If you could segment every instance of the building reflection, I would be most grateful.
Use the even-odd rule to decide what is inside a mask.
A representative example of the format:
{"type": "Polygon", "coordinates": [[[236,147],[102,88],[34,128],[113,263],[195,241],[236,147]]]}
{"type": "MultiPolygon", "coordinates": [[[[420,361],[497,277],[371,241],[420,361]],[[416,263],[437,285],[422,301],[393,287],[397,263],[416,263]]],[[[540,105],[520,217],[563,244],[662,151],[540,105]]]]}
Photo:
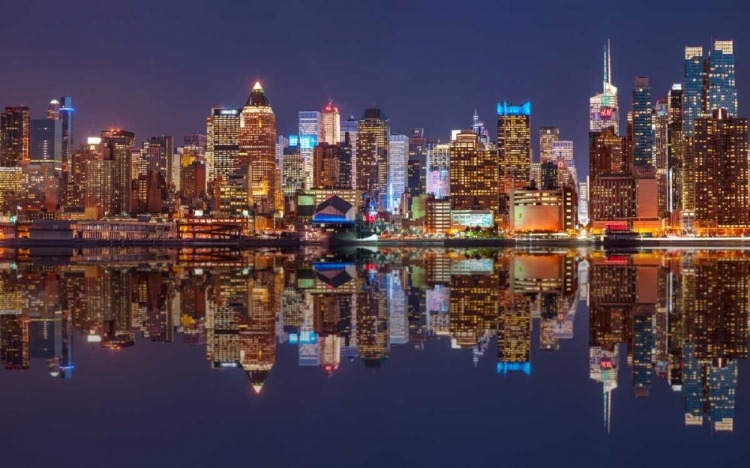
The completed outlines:
{"type": "Polygon", "coordinates": [[[424,353],[434,346],[447,346],[466,355],[467,365],[477,366],[488,359],[501,379],[534,378],[532,361],[544,361],[587,334],[574,328],[588,326],[588,375],[601,389],[600,407],[605,430],[613,429],[613,392],[622,387],[636,398],[647,398],[657,386],[667,385],[683,402],[685,426],[708,426],[714,431],[733,431],[739,360],[748,359],[748,302],[750,298],[750,255],[740,251],[645,252],[625,253],[578,250],[448,250],[442,249],[329,252],[215,252],[194,249],[163,254],[83,251],[62,264],[19,257],[0,265],[0,360],[7,370],[26,370],[42,366],[55,378],[72,379],[78,347],[100,347],[104,353],[128,353],[127,348],[148,342],[204,347],[209,367],[227,372],[244,371],[257,394],[284,383],[273,378],[279,347],[294,347],[296,365],[319,369],[334,378],[349,361],[373,370],[387,365],[398,347],[424,353]]]}

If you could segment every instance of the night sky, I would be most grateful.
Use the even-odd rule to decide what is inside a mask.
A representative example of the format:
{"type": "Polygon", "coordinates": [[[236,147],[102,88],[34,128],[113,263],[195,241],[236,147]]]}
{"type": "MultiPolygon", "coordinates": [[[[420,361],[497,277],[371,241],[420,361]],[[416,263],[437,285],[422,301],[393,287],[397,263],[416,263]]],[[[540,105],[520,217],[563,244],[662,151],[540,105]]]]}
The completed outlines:
{"type": "Polygon", "coordinates": [[[532,139],[537,159],[538,126],[559,125],[562,139],[574,140],[580,176],[587,175],[587,130],[588,98],[601,90],[602,46],[608,37],[612,43],[614,84],[619,88],[622,119],[629,108],[634,76],[649,76],[655,98],[665,96],[672,82],[681,81],[684,45],[709,45],[712,37],[735,40],[736,69],[742,117],[744,90],[750,89],[745,65],[750,63],[750,34],[744,21],[750,9],[745,1],[687,0],[679,2],[628,1],[598,2],[548,0],[477,2],[449,0],[370,1],[267,1],[131,0],[125,3],[96,0],[57,1],[33,0],[5,2],[1,13],[0,105],[30,105],[33,118],[43,118],[49,100],[66,94],[74,97],[77,142],[111,125],[134,131],[139,141],[154,135],[167,134],[205,133],[205,118],[212,106],[243,106],[255,80],[261,81],[276,114],[278,134],[296,133],[297,111],[320,110],[331,96],[345,118],[352,114],[358,118],[366,107],[376,102],[391,120],[392,133],[406,133],[411,127],[424,127],[428,136],[447,141],[450,130],[469,127],[475,107],[496,138],[495,102],[532,100],[532,139]]]}

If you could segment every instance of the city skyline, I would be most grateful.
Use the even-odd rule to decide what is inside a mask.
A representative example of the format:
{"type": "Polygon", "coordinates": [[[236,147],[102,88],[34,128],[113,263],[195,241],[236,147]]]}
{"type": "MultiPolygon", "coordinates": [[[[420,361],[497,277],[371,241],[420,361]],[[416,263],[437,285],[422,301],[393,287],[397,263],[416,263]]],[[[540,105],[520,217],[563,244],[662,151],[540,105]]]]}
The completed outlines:
{"type": "MultiPolygon", "coordinates": [[[[379,72],[371,74],[373,64],[361,57],[345,67],[353,75],[325,73],[310,59],[302,60],[299,73],[288,73],[289,61],[277,58],[315,51],[316,40],[292,52],[287,40],[263,50],[251,69],[243,69],[242,61],[224,57],[237,46],[226,46],[220,74],[208,73],[180,79],[181,86],[163,83],[173,72],[149,74],[149,82],[129,71],[97,82],[82,78],[80,73],[66,72],[52,79],[21,80],[34,68],[18,67],[20,57],[14,48],[6,64],[19,79],[0,78],[0,85],[8,91],[4,96],[4,105],[29,104],[35,118],[40,118],[50,99],[62,95],[72,95],[80,111],[76,113],[75,140],[80,142],[112,125],[135,132],[139,139],[157,135],[180,135],[202,131],[206,110],[221,105],[239,109],[255,81],[259,79],[272,99],[278,119],[277,134],[295,134],[296,113],[305,109],[322,109],[329,97],[334,100],[344,121],[350,114],[356,117],[374,102],[386,112],[396,133],[407,134],[411,127],[425,128],[425,134],[447,142],[450,129],[468,127],[474,108],[485,121],[492,122],[494,105],[501,100],[518,103],[530,99],[533,103],[532,134],[544,125],[557,125],[565,139],[574,141],[581,180],[586,176],[585,153],[587,133],[588,98],[601,91],[601,46],[610,37],[613,83],[620,91],[620,107],[625,111],[634,76],[649,76],[655,102],[666,95],[672,83],[680,80],[684,45],[702,45],[708,51],[711,37],[735,40],[736,63],[748,62],[747,33],[731,24],[731,7],[715,2],[703,8],[699,16],[688,8],[669,12],[675,23],[695,21],[701,26],[690,30],[670,28],[642,28],[654,32],[647,54],[637,53],[650,38],[626,32],[631,19],[615,4],[603,19],[595,8],[580,8],[567,15],[572,30],[579,22],[590,26],[586,33],[560,41],[551,39],[552,32],[533,36],[521,46],[507,51],[508,58],[523,74],[520,80],[507,77],[489,60],[477,60],[475,78],[451,77],[455,62],[465,60],[420,47],[426,62],[445,70],[440,81],[413,65],[404,66],[403,77],[386,78],[397,73],[388,68],[396,58],[385,60],[379,72]],[[563,59],[568,73],[557,78],[558,86],[549,86],[547,80],[563,59]],[[159,99],[145,98],[156,89],[166,105],[160,105],[159,99]],[[461,93],[448,93],[449,83],[461,86],[461,93]],[[121,87],[125,92],[105,93],[111,87],[121,87]],[[526,66],[529,57],[538,57],[533,65],[526,66]],[[166,106],[170,99],[180,105],[166,106]],[[367,76],[381,76],[376,82],[367,76]]],[[[491,37],[480,16],[476,24],[459,23],[452,34],[434,44],[436,50],[442,46],[459,47],[469,37],[484,39],[490,51],[501,38],[491,37]]],[[[522,8],[492,7],[485,16],[525,19],[519,22],[507,21],[506,33],[520,32],[521,26],[533,32],[526,13],[533,11],[532,5],[522,8]]],[[[448,20],[447,3],[425,10],[416,1],[403,9],[406,16],[424,14],[427,27],[437,27],[448,20]]],[[[138,62],[151,54],[136,47],[141,39],[115,40],[102,31],[105,44],[133,45],[132,53],[138,62]]],[[[389,34],[420,45],[422,40],[397,25],[388,27],[389,34]]],[[[129,13],[114,23],[114,29],[151,20],[129,13]]],[[[321,60],[344,60],[346,45],[322,53],[321,60]]],[[[359,24],[352,20],[343,33],[385,20],[375,15],[359,24]]],[[[174,47],[178,61],[187,51],[165,36],[159,38],[174,47]]],[[[739,66],[736,87],[741,90],[748,79],[739,66]]],[[[376,7],[357,6],[353,8],[382,10],[383,15],[390,13],[388,4],[376,7]]],[[[557,6],[547,2],[536,2],[552,15],[557,6]]],[[[21,6],[13,6],[24,19],[34,14],[21,6]]],[[[210,42],[217,47],[226,45],[224,34],[210,42]]],[[[660,6],[656,6],[647,21],[656,21],[660,6]]],[[[532,137],[535,158],[538,162],[538,142],[532,137]]],[[[107,7],[87,14],[106,14],[107,7]]],[[[307,6],[296,5],[301,16],[307,6]]],[[[550,19],[539,17],[540,27],[550,19]]],[[[354,45],[363,45],[354,33],[354,45]]],[[[38,49],[41,63],[46,53],[38,49]]],[[[92,44],[79,50],[97,49],[92,44]]],[[[164,57],[165,64],[175,59],[164,57]]],[[[73,7],[66,15],[77,13],[73,7]]]]}

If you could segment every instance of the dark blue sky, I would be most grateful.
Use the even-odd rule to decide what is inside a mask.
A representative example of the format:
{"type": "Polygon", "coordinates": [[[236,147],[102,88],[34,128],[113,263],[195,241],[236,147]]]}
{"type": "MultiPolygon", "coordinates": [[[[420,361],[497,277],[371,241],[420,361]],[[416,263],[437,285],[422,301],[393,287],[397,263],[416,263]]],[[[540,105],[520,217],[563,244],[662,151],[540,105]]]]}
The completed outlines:
{"type": "Polygon", "coordinates": [[[542,0],[518,2],[422,0],[362,2],[354,1],[223,1],[181,0],[112,2],[97,0],[54,1],[34,0],[4,4],[0,40],[0,105],[30,104],[33,117],[43,117],[48,101],[67,93],[75,98],[77,141],[113,124],[134,131],[139,140],[154,135],[205,132],[205,118],[213,105],[242,106],[256,78],[261,80],[277,116],[279,134],[295,133],[298,110],[319,110],[330,95],[344,114],[359,116],[366,106],[376,102],[389,116],[394,133],[407,132],[410,127],[424,127],[428,135],[446,140],[451,129],[469,126],[475,107],[495,135],[495,102],[532,99],[532,128],[535,148],[539,125],[559,125],[562,138],[574,140],[580,175],[587,174],[587,99],[601,88],[602,45],[609,36],[612,42],[614,84],[619,87],[622,113],[630,108],[630,94],[635,75],[650,76],[655,96],[665,95],[672,82],[681,80],[684,45],[709,45],[711,36],[734,39],[741,113],[744,117],[743,89],[750,89],[744,64],[750,63],[750,33],[740,19],[747,17],[750,7],[740,1],[706,1],[656,2],[639,0],[604,2],[542,0]]]}

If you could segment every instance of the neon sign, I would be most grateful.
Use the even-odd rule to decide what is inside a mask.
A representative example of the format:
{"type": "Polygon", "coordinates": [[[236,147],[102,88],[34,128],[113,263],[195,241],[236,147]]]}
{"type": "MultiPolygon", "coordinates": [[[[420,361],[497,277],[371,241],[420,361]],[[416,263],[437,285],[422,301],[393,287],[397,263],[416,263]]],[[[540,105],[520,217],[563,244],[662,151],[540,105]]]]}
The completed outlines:
{"type": "Polygon", "coordinates": [[[612,107],[604,106],[600,108],[599,115],[601,120],[609,120],[613,118],[614,113],[615,109],[612,107]]]}

